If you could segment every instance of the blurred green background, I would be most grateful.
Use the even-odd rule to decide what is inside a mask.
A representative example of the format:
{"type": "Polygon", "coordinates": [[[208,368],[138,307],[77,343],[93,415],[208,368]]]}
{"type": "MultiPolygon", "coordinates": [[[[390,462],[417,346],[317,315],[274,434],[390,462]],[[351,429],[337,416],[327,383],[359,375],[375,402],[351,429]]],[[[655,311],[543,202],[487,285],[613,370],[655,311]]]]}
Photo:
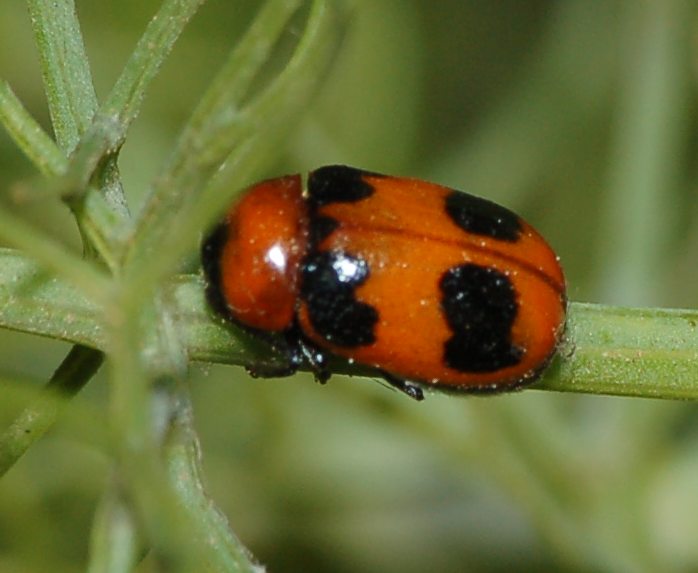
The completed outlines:
{"type": "MultiPolygon", "coordinates": [[[[575,571],[698,571],[698,411],[693,404],[528,392],[499,398],[430,397],[419,405],[371,381],[335,377],[323,388],[304,375],[282,380],[253,380],[238,368],[192,365],[191,385],[209,492],[252,553],[272,571],[336,572],[575,571]]],[[[348,4],[341,51],[317,95],[260,176],[303,171],[332,162],[432,180],[498,201],[522,214],[550,240],[566,267],[570,300],[641,306],[695,307],[698,251],[696,184],[696,3],[676,0],[495,0],[356,0],[348,4]]],[[[92,517],[110,468],[104,453],[106,389],[98,376],[78,398],[58,425],[0,482],[0,572],[68,572],[84,570],[92,517]]],[[[258,7],[259,2],[210,0],[192,22],[158,78],[122,152],[120,166],[132,209],[136,210],[186,117],[258,7]]],[[[98,95],[107,94],[157,4],[154,0],[77,2],[98,95]]],[[[47,110],[27,12],[20,1],[0,3],[0,71],[33,114],[49,129],[47,110]]],[[[0,331],[0,378],[10,385],[34,388],[44,383],[65,354],[68,345],[0,331]]],[[[0,193],[19,193],[38,176],[3,131],[0,135],[0,193]]],[[[24,214],[78,249],[79,237],[67,209],[30,202],[24,214]]],[[[16,399],[0,406],[2,426],[12,421],[22,404],[16,399]]],[[[138,571],[154,570],[147,557],[138,571]]]]}

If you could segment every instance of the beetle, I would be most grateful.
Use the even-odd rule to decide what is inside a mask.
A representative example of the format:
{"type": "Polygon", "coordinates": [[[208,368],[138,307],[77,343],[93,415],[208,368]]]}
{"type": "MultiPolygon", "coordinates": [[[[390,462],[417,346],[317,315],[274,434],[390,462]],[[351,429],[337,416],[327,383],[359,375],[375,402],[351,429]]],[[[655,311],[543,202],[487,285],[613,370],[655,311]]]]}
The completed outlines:
{"type": "Polygon", "coordinates": [[[268,340],[285,353],[288,363],[282,370],[270,372],[250,369],[253,375],[290,375],[306,362],[322,383],[330,377],[327,356],[333,355],[368,367],[396,388],[417,399],[423,399],[423,388],[459,392],[511,391],[535,380],[553,357],[564,331],[566,310],[565,278],[557,256],[540,234],[513,212],[488,200],[422,180],[384,175],[341,165],[329,165],[310,172],[305,190],[300,175],[290,175],[259,182],[244,192],[202,244],[202,261],[210,305],[226,319],[268,340]]]}

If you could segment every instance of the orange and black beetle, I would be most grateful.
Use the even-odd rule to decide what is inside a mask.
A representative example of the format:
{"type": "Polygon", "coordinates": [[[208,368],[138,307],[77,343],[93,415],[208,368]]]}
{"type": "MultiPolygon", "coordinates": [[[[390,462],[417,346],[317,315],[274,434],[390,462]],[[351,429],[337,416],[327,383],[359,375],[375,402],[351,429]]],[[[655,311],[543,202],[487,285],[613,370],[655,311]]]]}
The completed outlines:
{"type": "Polygon", "coordinates": [[[390,384],[420,400],[423,388],[459,391],[507,391],[534,380],[554,354],[564,328],[566,304],[564,276],[555,253],[532,227],[508,210],[489,201],[421,180],[381,175],[344,166],[327,166],[310,173],[305,192],[299,174],[256,183],[228,211],[224,220],[203,243],[202,254],[209,301],[216,310],[237,324],[282,342],[288,354],[288,369],[273,374],[291,374],[306,360],[320,381],[328,379],[325,352],[371,367],[390,384]]]}

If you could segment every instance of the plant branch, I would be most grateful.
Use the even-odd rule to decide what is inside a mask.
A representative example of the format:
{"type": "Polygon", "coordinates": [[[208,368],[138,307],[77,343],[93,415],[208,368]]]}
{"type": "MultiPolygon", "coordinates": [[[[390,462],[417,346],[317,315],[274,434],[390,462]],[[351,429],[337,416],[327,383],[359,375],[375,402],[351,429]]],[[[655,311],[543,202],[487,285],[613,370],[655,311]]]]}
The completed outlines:
{"type": "Polygon", "coordinates": [[[172,412],[170,429],[165,445],[165,456],[171,482],[182,505],[190,516],[193,527],[192,535],[196,536],[201,544],[207,546],[212,568],[217,571],[224,571],[228,573],[260,573],[261,569],[244,546],[231,530],[224,515],[218,510],[206,493],[202,481],[201,454],[197,437],[193,427],[193,417],[188,393],[184,385],[179,385],[171,405],[172,412]]]}
{"type": "MultiPolygon", "coordinates": [[[[125,140],[128,129],[139,113],[148,88],[173,48],[174,44],[192,17],[205,0],[166,0],[151,20],[106,100],[95,116],[93,121],[81,139],[70,164],[69,171],[64,184],[66,193],[72,194],[83,192],[98,167],[107,156],[116,154],[125,140]]],[[[120,207],[123,215],[128,214],[120,207]]],[[[119,204],[114,200],[112,204],[119,204]]]]}
{"type": "MultiPolygon", "coordinates": [[[[225,161],[234,172],[238,185],[248,177],[270,144],[279,140],[273,130],[298,115],[328,63],[336,45],[336,37],[331,37],[333,11],[324,0],[315,0],[302,37],[286,67],[248,107],[240,108],[240,88],[247,84],[250,71],[238,70],[245,78],[237,80],[226,65],[184,131],[176,151],[162,175],[158,179],[142,212],[130,241],[131,251],[127,262],[129,279],[145,284],[156,282],[174,267],[184,252],[192,248],[199,233],[222,209],[236,189],[236,185],[227,185],[225,189],[206,190],[206,185],[225,161]],[[159,247],[166,239],[169,247],[165,253],[159,247]],[[233,90],[226,99],[226,86],[233,90]],[[168,231],[174,228],[179,229],[175,235],[168,231]]],[[[254,24],[237,49],[251,52],[267,48],[268,41],[258,40],[254,24]]],[[[271,0],[266,6],[277,7],[288,20],[298,2],[286,0],[271,0]]],[[[259,21],[277,31],[279,14],[269,8],[260,12],[259,21]]],[[[229,60],[234,63],[241,57],[234,50],[229,60]]]]}
{"type": "Polygon", "coordinates": [[[70,397],[79,392],[98,370],[103,360],[103,354],[95,350],[79,346],[74,346],[51,378],[42,395],[23,411],[0,437],[0,476],[4,475],[27,450],[50,429],[70,397]]]}
{"type": "MultiPolygon", "coordinates": [[[[567,332],[556,359],[532,388],[569,392],[681,399],[698,399],[698,311],[671,309],[626,308],[580,303],[569,303],[567,332]]],[[[48,275],[34,262],[11,250],[0,248],[0,327],[103,348],[107,343],[93,304],[68,283],[48,275]]],[[[172,308],[175,327],[181,331],[182,342],[192,360],[247,366],[283,364],[284,359],[265,344],[214,317],[206,305],[203,280],[198,275],[181,275],[170,282],[165,295],[168,306],[172,308]]],[[[368,374],[357,366],[338,365],[338,371],[355,375],[368,374]]]]}

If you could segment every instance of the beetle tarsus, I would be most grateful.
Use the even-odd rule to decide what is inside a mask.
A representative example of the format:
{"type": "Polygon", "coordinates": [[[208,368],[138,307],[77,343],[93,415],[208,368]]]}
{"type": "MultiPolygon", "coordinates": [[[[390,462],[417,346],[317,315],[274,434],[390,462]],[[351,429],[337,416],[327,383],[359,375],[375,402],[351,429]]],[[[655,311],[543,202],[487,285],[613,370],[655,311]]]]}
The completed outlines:
{"type": "Polygon", "coordinates": [[[417,401],[422,401],[424,397],[423,391],[420,387],[413,383],[390,374],[383,372],[382,375],[384,378],[392,387],[417,401]]]}

